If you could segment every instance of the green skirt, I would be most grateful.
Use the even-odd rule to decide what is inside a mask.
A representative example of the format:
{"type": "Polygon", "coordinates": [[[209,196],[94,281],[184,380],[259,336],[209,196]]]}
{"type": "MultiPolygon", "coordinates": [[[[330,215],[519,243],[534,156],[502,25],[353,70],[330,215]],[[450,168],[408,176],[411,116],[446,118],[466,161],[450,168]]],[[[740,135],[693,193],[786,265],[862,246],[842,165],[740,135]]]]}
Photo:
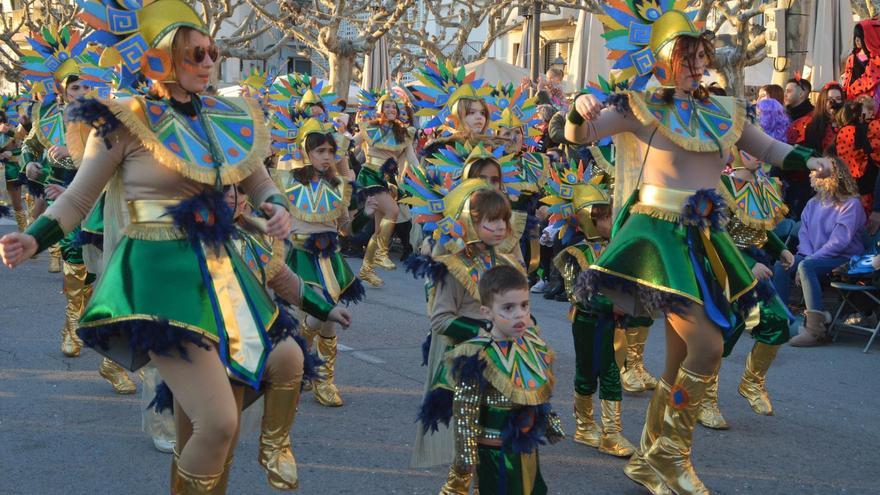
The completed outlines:
{"type": "Polygon", "coordinates": [[[254,387],[259,386],[270,346],[268,330],[275,322],[279,312],[262,285],[231,246],[221,245],[218,250],[207,249],[184,240],[150,240],[134,239],[126,236],[119,242],[80,320],[78,332],[86,344],[130,370],[135,371],[149,361],[149,351],[164,355],[173,350],[182,351],[181,343],[194,342],[208,349],[215,345],[231,377],[254,387]]]}
{"type": "Polygon", "coordinates": [[[357,177],[356,182],[360,189],[364,191],[368,195],[390,190],[389,189],[389,182],[385,177],[381,170],[374,169],[365,164],[359,172],[357,177]]]}
{"type": "Polygon", "coordinates": [[[477,481],[480,493],[488,495],[544,495],[549,492],[540,471],[537,449],[532,454],[523,454],[515,453],[495,447],[479,445],[478,450],[479,464],[477,470],[477,481]]]}
{"type": "Polygon", "coordinates": [[[316,234],[308,237],[312,239],[320,237],[327,238],[327,249],[322,253],[311,247],[321,242],[295,242],[293,248],[288,251],[287,266],[302,279],[306,284],[311,286],[329,302],[335,305],[340,302],[348,304],[360,302],[365,297],[365,289],[335,245],[338,243],[336,233],[329,232],[316,234]]]}
{"type": "Polygon", "coordinates": [[[5,171],[5,178],[6,182],[21,184],[20,176],[22,169],[18,162],[13,161],[8,162],[3,162],[4,167],[5,171]]]}
{"type": "MultiPolygon", "coordinates": [[[[737,313],[747,313],[757,302],[754,291],[757,282],[747,264],[720,221],[704,219],[690,220],[689,214],[682,212],[680,217],[689,219],[683,222],[676,214],[652,213],[634,208],[602,254],[582,275],[578,283],[580,293],[587,296],[599,291],[633,317],[653,316],[670,311],[683,312],[693,303],[701,305],[709,318],[720,327],[726,336],[733,333],[737,313]]],[[[722,204],[713,190],[705,194],[718,205],[722,204]]]]}

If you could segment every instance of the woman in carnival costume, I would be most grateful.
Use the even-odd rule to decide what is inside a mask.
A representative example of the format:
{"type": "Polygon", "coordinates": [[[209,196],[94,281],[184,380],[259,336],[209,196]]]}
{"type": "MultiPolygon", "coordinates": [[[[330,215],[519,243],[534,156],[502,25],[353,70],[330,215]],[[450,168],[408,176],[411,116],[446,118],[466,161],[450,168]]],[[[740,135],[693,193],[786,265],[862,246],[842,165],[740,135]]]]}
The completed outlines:
{"type": "Polygon", "coordinates": [[[753,290],[757,282],[725,229],[725,201],[714,191],[733,144],[763,161],[786,169],[807,167],[825,174],[829,163],[804,149],[777,142],[746,121],[746,105],[732,98],[710,96],[700,84],[715,52],[709,35],[696,28],[682,1],[648,5],[636,1],[604,6],[603,21],[613,34],[608,41],[614,67],[633,77],[629,90],[611,98],[607,109],[592,95],[579,95],[566,127],[566,138],[575,143],[591,142],[616,134],[617,159],[615,193],[620,210],[610,244],[599,258],[578,278],[579,292],[583,301],[600,291],[631,316],[665,314],[667,330],[667,361],[665,371],[649,405],[641,445],[625,468],[626,475],[654,493],[709,493],[698,477],[690,459],[693,429],[708,388],[714,384],[723,349],[723,338],[734,332],[734,312],[748,313],[755,301],[753,290]],[[641,91],[652,76],[656,76],[662,87],[655,91],[641,91]]]}
{"type": "MultiPolygon", "coordinates": [[[[68,104],[97,88],[108,89],[109,71],[97,67],[98,53],[90,50],[80,31],[69,28],[58,29],[48,25],[28,39],[33,50],[26,51],[22,60],[25,67],[23,74],[36,88],[45,92],[43,98],[32,106],[31,111],[33,125],[22,146],[22,161],[26,166],[28,176],[44,194],[50,204],[57,200],[75,177],[79,163],[71,154],[65,133],[66,129],[64,110],[68,104]]],[[[62,339],[61,352],[68,357],[80,356],[82,342],[75,332],[77,323],[92,293],[95,274],[90,272],[83,258],[83,251],[77,240],[79,229],[78,224],[51,249],[57,252],[62,262],[60,269],[63,273],[64,293],[67,299],[64,324],[61,333],[62,339]]],[[[134,392],[134,385],[119,367],[109,360],[103,360],[99,373],[112,384],[118,393],[129,394],[134,392]]],[[[50,258],[50,271],[56,271],[55,256],[54,251],[50,258]]]]}
{"type": "MultiPolygon", "coordinates": [[[[348,304],[363,301],[365,293],[361,281],[356,277],[340,252],[338,234],[346,219],[353,187],[336,168],[339,161],[336,131],[333,126],[314,118],[289,119],[285,111],[273,113],[272,121],[273,147],[281,152],[277,179],[292,206],[292,248],[287,255],[287,265],[302,278],[311,293],[331,304],[343,303],[348,304]]],[[[323,362],[318,368],[318,376],[309,382],[316,400],[324,406],[335,407],[344,405],[335,383],[335,367],[337,352],[337,335],[334,322],[303,317],[301,333],[310,347],[315,340],[315,349],[323,362]]]]}
{"type": "Polygon", "coordinates": [[[366,160],[357,177],[357,183],[362,194],[373,199],[377,206],[374,213],[375,230],[367,245],[361,268],[358,276],[374,287],[380,287],[384,283],[375,272],[375,266],[391,271],[397,267],[388,257],[390,242],[400,211],[397,204],[398,190],[398,178],[403,176],[407,168],[418,166],[418,159],[412,146],[416,130],[409,122],[407,111],[410,104],[405,94],[400,94],[389,86],[379,92],[360,90],[359,118],[361,128],[359,139],[363,146],[366,160]]]}
{"type": "Polygon", "coordinates": [[[620,369],[623,359],[618,359],[616,348],[622,348],[626,332],[617,323],[611,301],[598,293],[586,302],[578,301],[574,288],[579,274],[586,269],[599,257],[610,235],[612,221],[610,196],[607,191],[597,185],[604,179],[601,174],[585,181],[584,166],[570,163],[569,167],[558,172],[551,171],[552,180],[547,183],[548,196],[542,200],[550,205],[550,224],[559,229],[559,236],[566,248],[555,258],[554,263],[562,276],[567,294],[572,306],[569,314],[572,325],[576,364],[574,387],[574,412],[576,425],[573,441],[598,448],[600,452],[619,457],[629,457],[636,449],[622,434],[621,411],[622,390],[620,369]],[[601,431],[594,420],[593,396],[598,388],[600,399],[601,431]],[[580,242],[574,242],[580,236],[580,242]]]}
{"type": "MultiPolygon", "coordinates": [[[[263,427],[274,432],[272,445],[262,445],[260,459],[273,486],[292,490],[298,483],[287,436],[297,390],[296,344],[289,338],[272,347],[272,338],[290,330],[276,324],[278,309],[231,244],[232,213],[223,201],[221,186],[240,182],[267,218],[267,232],[274,237],[286,237],[291,224],[287,201],[274,186],[263,165],[270,139],[257,103],[199,95],[208,84],[218,52],[201,18],[189,5],[177,0],[158,0],[143,6],[109,0],[102,2],[82,2],[82,19],[97,29],[90,40],[106,45],[101,62],[107,66],[122,64],[123,77],[142,71],[157,83],[151,97],[82,101],[67,111],[71,122],[85,122],[95,127],[84,142],[80,172],[62,196],[22,234],[9,234],[0,240],[4,262],[11,267],[62,238],[82,220],[110,178],[118,174],[131,218],[79,323],[79,336],[91,347],[132,371],[153,360],[177,401],[179,460],[172,465],[171,493],[180,494],[225,493],[224,478],[237,429],[243,387],[232,387],[230,379],[265,393],[268,411],[263,427]],[[175,280],[176,291],[167,291],[167,280],[175,280]]],[[[72,139],[86,126],[69,124],[72,139]]]]}
{"type": "Polygon", "coordinates": [[[852,53],[847,57],[844,73],[842,77],[842,86],[845,92],[846,99],[853,100],[864,95],[872,98],[880,105],[880,20],[874,19],[867,19],[858,23],[853,29],[853,44],[852,53]]]}

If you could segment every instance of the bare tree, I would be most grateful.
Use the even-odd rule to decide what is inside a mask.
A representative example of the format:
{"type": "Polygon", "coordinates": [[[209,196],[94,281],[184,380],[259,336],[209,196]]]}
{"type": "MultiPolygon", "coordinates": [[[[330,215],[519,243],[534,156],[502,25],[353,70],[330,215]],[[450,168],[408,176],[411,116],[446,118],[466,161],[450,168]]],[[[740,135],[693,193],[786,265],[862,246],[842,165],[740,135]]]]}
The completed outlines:
{"type": "Polygon", "coordinates": [[[858,0],[851,3],[854,14],[858,16],[862,19],[867,19],[872,18],[880,14],[880,0],[858,0]]]}
{"type": "Polygon", "coordinates": [[[22,48],[28,48],[25,37],[30,33],[38,31],[43,25],[52,24],[62,27],[74,24],[77,11],[75,3],[62,0],[20,0],[10,4],[18,8],[9,9],[5,3],[0,3],[0,75],[9,82],[20,82],[22,48]]]}
{"type": "Polygon", "coordinates": [[[285,47],[290,38],[280,31],[273,25],[264,21],[255,10],[250,9],[246,0],[196,0],[197,7],[205,17],[209,32],[219,46],[222,56],[233,57],[245,60],[265,60],[277,54],[281,49],[285,47]],[[268,46],[258,46],[256,40],[268,41],[268,46]],[[242,18],[235,14],[248,13],[242,18]],[[224,34],[224,27],[228,28],[228,34],[224,34]]]}
{"type": "Polygon", "coordinates": [[[715,67],[719,76],[719,82],[735,95],[741,97],[745,95],[745,68],[761,63],[766,57],[766,38],[764,32],[764,27],[754,22],[771,5],[761,0],[716,0],[701,2],[698,14],[697,21],[705,21],[712,11],[719,17],[712,30],[717,33],[728,24],[733,30],[733,34],[720,35],[718,45],[715,52],[715,67]]]}
{"type": "Polygon", "coordinates": [[[322,55],[327,61],[331,85],[340,96],[346,97],[353,74],[359,70],[363,55],[370,52],[378,40],[392,29],[415,5],[415,0],[405,0],[381,3],[375,1],[321,0],[308,1],[302,0],[246,0],[260,19],[290,39],[294,39],[322,55]]]}

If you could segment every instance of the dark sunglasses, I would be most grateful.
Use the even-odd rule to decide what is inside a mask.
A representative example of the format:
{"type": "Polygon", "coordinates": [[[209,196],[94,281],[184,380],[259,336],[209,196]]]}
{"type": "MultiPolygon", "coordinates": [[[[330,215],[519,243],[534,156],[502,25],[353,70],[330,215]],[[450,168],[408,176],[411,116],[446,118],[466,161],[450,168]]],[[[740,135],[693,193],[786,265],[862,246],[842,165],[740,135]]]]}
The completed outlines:
{"type": "Polygon", "coordinates": [[[212,62],[216,62],[219,58],[219,49],[215,43],[206,48],[202,46],[197,46],[193,48],[187,48],[187,52],[191,57],[195,64],[200,64],[205,61],[206,56],[210,58],[212,62]]]}

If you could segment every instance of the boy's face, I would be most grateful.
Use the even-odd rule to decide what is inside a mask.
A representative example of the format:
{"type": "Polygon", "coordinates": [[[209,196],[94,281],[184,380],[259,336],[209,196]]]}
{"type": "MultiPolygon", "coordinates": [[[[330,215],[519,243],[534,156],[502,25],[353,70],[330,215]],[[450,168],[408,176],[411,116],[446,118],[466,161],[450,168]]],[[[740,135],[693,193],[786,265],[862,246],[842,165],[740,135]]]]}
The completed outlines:
{"type": "Polygon", "coordinates": [[[598,219],[597,219],[595,223],[597,231],[603,239],[610,239],[612,227],[612,215],[606,215],[598,219]]]}
{"type": "Polygon", "coordinates": [[[493,334],[497,337],[513,339],[522,336],[531,323],[529,292],[527,288],[520,288],[506,291],[494,295],[491,306],[482,306],[481,310],[493,323],[493,334]]]}

